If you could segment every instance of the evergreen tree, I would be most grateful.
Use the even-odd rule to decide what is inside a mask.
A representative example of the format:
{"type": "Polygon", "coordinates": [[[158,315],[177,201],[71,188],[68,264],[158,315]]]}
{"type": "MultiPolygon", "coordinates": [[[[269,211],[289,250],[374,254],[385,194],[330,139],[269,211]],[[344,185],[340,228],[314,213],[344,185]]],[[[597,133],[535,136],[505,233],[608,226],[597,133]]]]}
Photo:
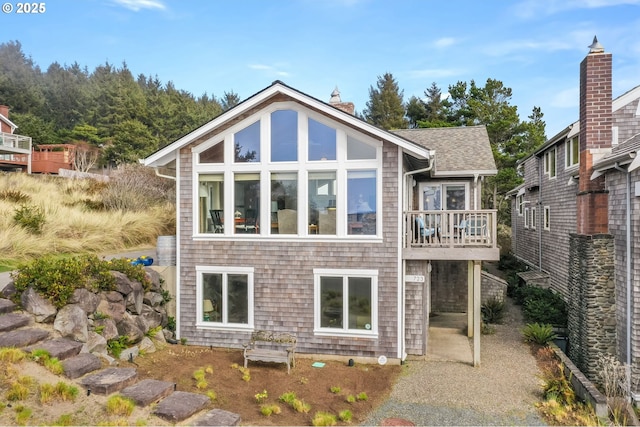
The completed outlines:
{"type": "Polygon", "coordinates": [[[391,73],[386,73],[382,76],[378,76],[377,87],[370,86],[369,93],[370,100],[366,103],[366,108],[363,112],[363,117],[367,122],[379,127],[387,130],[394,129],[403,129],[407,127],[409,123],[405,116],[405,109],[403,101],[403,91],[399,89],[398,85],[391,73]]]}

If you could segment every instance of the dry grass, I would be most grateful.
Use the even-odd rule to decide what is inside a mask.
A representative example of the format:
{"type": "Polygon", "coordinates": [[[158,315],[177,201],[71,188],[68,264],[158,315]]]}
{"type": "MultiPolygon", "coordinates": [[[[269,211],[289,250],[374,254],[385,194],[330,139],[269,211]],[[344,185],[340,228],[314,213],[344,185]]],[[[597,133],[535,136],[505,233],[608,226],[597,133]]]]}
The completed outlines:
{"type": "Polygon", "coordinates": [[[0,265],[14,266],[15,263],[29,260],[44,253],[71,254],[88,253],[105,253],[145,246],[154,245],[158,235],[171,234],[175,233],[175,206],[170,202],[152,205],[143,211],[103,210],[89,209],[89,205],[100,205],[105,186],[90,180],[74,180],[51,176],[42,176],[11,173],[0,175],[0,190],[26,196],[26,202],[0,197],[0,265]],[[16,209],[24,205],[32,206],[43,209],[45,216],[45,223],[40,234],[31,233],[13,220],[16,209]]]}

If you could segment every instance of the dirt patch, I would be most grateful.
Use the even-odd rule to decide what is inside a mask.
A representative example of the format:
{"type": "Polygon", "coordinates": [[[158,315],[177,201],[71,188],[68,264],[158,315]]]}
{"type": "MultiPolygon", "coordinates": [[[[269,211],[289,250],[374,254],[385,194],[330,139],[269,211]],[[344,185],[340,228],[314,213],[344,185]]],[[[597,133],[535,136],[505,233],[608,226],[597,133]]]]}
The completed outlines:
{"type": "Polygon", "coordinates": [[[381,404],[391,391],[392,386],[402,370],[401,366],[356,364],[352,367],[342,362],[323,361],[324,367],[313,367],[314,360],[298,357],[296,367],[288,375],[286,365],[250,362],[248,367],[250,380],[246,381],[240,369],[243,365],[242,351],[178,345],[137,359],[139,379],[150,378],[175,382],[177,390],[204,393],[213,389],[217,397],[214,407],[239,414],[244,425],[310,425],[313,415],[320,410],[336,414],[344,410],[350,410],[353,415],[351,425],[364,422],[368,413],[381,404]],[[294,392],[297,397],[311,406],[308,413],[295,411],[290,405],[279,401],[279,397],[286,392],[294,392]],[[267,396],[261,404],[277,404],[282,412],[268,417],[260,413],[261,406],[255,395],[266,391],[267,396]],[[212,373],[204,373],[208,387],[198,390],[193,372],[211,367],[212,373]],[[364,392],[368,400],[357,400],[351,403],[347,401],[349,395],[355,396],[364,392]]]}
{"type": "MultiPolygon", "coordinates": [[[[194,346],[172,345],[160,351],[135,358],[134,363],[122,362],[119,367],[137,367],[138,380],[149,378],[173,382],[177,390],[205,394],[212,390],[217,396],[208,409],[218,408],[240,414],[243,425],[310,425],[315,412],[324,411],[337,415],[341,411],[349,409],[353,415],[350,423],[337,422],[342,425],[363,423],[370,412],[384,401],[402,370],[402,366],[354,364],[353,368],[342,362],[323,361],[324,367],[313,367],[314,360],[299,357],[289,376],[285,364],[249,363],[249,381],[244,380],[240,369],[243,365],[242,350],[215,349],[194,346]],[[298,412],[278,399],[285,392],[294,392],[296,397],[311,406],[308,412],[298,412]],[[267,391],[262,404],[277,404],[281,410],[280,414],[262,415],[255,395],[267,391]],[[203,368],[206,386],[199,388],[193,374],[203,368]],[[355,396],[364,392],[368,398],[347,402],[348,395],[355,396]]],[[[25,409],[30,414],[23,423],[29,425],[97,425],[106,423],[121,425],[171,425],[171,423],[151,415],[154,405],[137,409],[129,416],[110,415],[105,411],[107,397],[93,394],[87,395],[83,387],[78,385],[78,380],[71,380],[53,374],[34,362],[25,360],[19,363],[0,362],[0,425],[17,425],[20,411],[25,409]],[[44,383],[55,384],[61,381],[78,387],[79,392],[74,402],[57,400],[42,404],[39,386],[44,383]],[[31,377],[28,396],[22,400],[9,400],[7,396],[12,383],[24,381],[25,377],[31,377]]],[[[193,418],[178,424],[188,425],[193,418]]]]}

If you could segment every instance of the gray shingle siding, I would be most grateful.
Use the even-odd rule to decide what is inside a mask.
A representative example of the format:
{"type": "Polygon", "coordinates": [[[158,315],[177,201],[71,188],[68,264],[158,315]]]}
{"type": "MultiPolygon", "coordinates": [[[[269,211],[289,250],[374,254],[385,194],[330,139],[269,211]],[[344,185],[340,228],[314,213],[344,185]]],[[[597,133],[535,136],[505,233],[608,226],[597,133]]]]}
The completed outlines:
{"type": "Polygon", "coordinates": [[[330,242],[293,241],[283,242],[266,239],[259,241],[226,241],[217,239],[193,241],[192,236],[192,195],[191,152],[189,147],[181,150],[180,221],[181,264],[180,269],[180,333],[190,344],[238,348],[249,340],[249,332],[229,332],[196,328],[196,265],[205,265],[254,267],[254,328],[296,333],[298,337],[298,352],[303,353],[332,353],[336,355],[376,356],[382,354],[397,358],[398,347],[398,229],[398,148],[389,142],[383,145],[383,163],[382,180],[384,187],[382,204],[383,242],[358,241],[330,242]],[[378,338],[327,337],[314,335],[314,268],[359,269],[378,269],[378,338]]]}

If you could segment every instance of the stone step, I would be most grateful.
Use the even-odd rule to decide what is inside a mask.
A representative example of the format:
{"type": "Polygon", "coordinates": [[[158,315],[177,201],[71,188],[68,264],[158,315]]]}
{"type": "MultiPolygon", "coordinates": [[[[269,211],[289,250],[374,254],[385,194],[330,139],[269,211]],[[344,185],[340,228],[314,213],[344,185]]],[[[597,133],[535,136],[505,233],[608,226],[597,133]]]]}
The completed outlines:
{"type": "Polygon", "coordinates": [[[7,313],[9,314],[0,315],[0,332],[4,332],[13,330],[29,325],[31,322],[32,317],[28,315],[19,313],[7,313]]]}
{"type": "Polygon", "coordinates": [[[107,368],[95,374],[87,376],[80,381],[80,384],[91,393],[106,395],[117,392],[135,383],[137,379],[137,372],[135,368],[107,368]]]}
{"type": "Polygon", "coordinates": [[[78,355],[82,348],[83,344],[79,342],[66,338],[54,338],[56,339],[47,340],[27,347],[23,350],[30,352],[36,349],[42,349],[47,351],[51,357],[55,357],[62,361],[63,360],[78,355]]]}
{"type": "Polygon", "coordinates": [[[152,412],[156,416],[173,423],[180,422],[192,416],[203,409],[211,402],[210,398],[201,394],[180,391],[176,391],[161,401],[152,412]]]}
{"type": "Polygon", "coordinates": [[[45,339],[49,336],[49,332],[43,329],[33,328],[29,328],[25,329],[21,329],[0,333],[0,347],[13,347],[22,348],[36,343],[45,339]]]}
{"type": "Polygon", "coordinates": [[[0,298],[0,314],[10,313],[11,312],[15,310],[16,306],[17,305],[10,300],[4,298],[0,298]]]}
{"type": "Polygon", "coordinates": [[[67,378],[72,379],[78,378],[84,375],[102,368],[102,360],[97,356],[90,353],[82,353],[62,361],[62,365],[64,370],[64,374],[67,378]]]}
{"type": "Polygon", "coordinates": [[[241,421],[240,415],[232,412],[226,411],[219,409],[213,409],[197,419],[189,425],[196,426],[236,426],[240,425],[241,421]]]}
{"type": "Polygon", "coordinates": [[[146,379],[126,388],[121,391],[122,395],[131,399],[139,406],[145,406],[158,401],[170,395],[175,389],[175,383],[151,379],[146,379]]]}

